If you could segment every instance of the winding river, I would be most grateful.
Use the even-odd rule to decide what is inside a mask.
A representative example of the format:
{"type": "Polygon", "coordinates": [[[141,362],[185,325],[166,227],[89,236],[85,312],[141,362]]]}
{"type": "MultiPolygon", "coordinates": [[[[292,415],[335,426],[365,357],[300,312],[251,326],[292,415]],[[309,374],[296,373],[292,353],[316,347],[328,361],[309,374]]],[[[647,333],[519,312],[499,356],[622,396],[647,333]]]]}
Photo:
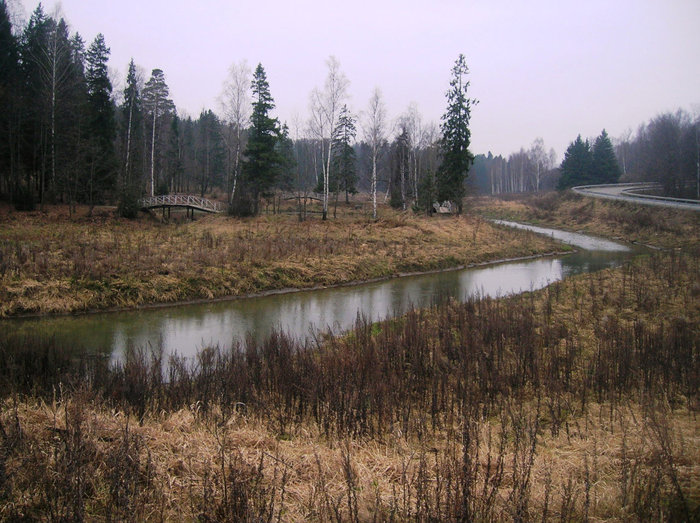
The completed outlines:
{"type": "Polygon", "coordinates": [[[590,236],[500,221],[502,225],[524,228],[540,234],[546,234],[577,247],[577,252],[563,256],[532,259],[415,276],[409,276],[365,284],[200,304],[84,315],[4,320],[0,324],[0,336],[37,334],[55,336],[58,341],[119,358],[127,346],[162,346],[165,352],[191,356],[204,346],[218,345],[223,348],[231,347],[235,340],[249,335],[259,339],[280,328],[295,337],[302,339],[329,329],[338,332],[351,327],[359,314],[375,321],[402,314],[409,308],[428,306],[437,299],[449,296],[461,300],[474,295],[500,296],[540,288],[569,276],[619,265],[640,252],[624,245],[590,236]]]}

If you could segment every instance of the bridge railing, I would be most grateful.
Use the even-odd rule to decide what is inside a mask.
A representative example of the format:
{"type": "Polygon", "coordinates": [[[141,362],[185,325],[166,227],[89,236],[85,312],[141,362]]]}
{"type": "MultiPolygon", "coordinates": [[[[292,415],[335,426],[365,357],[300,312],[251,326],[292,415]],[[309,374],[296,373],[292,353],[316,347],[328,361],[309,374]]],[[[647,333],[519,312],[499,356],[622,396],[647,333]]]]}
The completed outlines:
{"type": "Polygon", "coordinates": [[[190,207],[210,212],[224,212],[224,207],[222,204],[199,196],[183,194],[169,194],[165,195],[158,195],[139,199],[139,206],[142,208],[150,208],[170,206],[190,207]]]}

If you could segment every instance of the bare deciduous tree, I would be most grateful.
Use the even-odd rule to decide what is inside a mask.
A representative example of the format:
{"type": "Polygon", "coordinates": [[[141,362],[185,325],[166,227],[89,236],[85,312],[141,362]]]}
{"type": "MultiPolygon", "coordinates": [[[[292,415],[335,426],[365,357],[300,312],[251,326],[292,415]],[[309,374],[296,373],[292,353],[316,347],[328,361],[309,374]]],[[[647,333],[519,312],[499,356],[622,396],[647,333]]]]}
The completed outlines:
{"type": "Polygon", "coordinates": [[[373,219],[377,219],[377,162],[380,152],[385,140],[386,124],[386,111],[381,91],[376,87],[370,99],[367,112],[363,121],[363,130],[365,141],[369,144],[371,151],[372,172],[371,177],[371,187],[373,207],[373,219]]]}
{"type": "Polygon", "coordinates": [[[252,70],[246,60],[230,65],[228,78],[225,82],[220,99],[223,110],[225,122],[225,139],[228,151],[227,185],[230,190],[229,195],[229,201],[232,202],[240,172],[242,151],[244,147],[245,131],[251,112],[250,88],[252,77],[252,70]]]}
{"type": "Polygon", "coordinates": [[[544,142],[542,138],[538,137],[534,141],[528,154],[530,161],[534,166],[535,182],[535,191],[539,193],[540,187],[541,174],[548,169],[548,161],[549,159],[544,146],[544,142]]]}
{"type": "Polygon", "coordinates": [[[328,72],[323,91],[316,88],[311,93],[310,105],[311,115],[310,128],[320,141],[322,163],[323,185],[323,220],[327,219],[329,188],[329,182],[332,154],[333,134],[336,127],[337,119],[343,101],[346,97],[349,82],[345,75],[340,71],[340,65],[337,59],[331,55],[327,61],[328,72]]]}
{"type": "Polygon", "coordinates": [[[419,180],[421,176],[421,172],[420,151],[425,148],[426,142],[426,135],[423,124],[422,117],[419,111],[416,103],[412,102],[401,119],[401,126],[407,131],[410,144],[409,157],[409,166],[410,170],[409,177],[413,194],[414,203],[417,201],[419,180]]]}

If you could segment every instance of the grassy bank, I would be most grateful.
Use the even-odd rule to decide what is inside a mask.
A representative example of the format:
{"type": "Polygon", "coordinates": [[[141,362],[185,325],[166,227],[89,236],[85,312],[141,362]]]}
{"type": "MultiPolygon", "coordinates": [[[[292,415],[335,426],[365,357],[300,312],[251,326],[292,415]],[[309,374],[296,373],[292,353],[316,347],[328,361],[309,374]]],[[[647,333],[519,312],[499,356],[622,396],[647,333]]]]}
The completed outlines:
{"type": "Polygon", "coordinates": [[[700,213],[624,202],[617,202],[581,196],[571,192],[558,193],[554,192],[538,195],[516,195],[506,198],[483,197],[471,199],[472,209],[483,216],[531,223],[582,232],[644,244],[662,248],[681,248],[697,255],[700,254],[700,213]]]}
{"type": "Polygon", "coordinates": [[[194,222],[166,223],[143,217],[137,221],[120,220],[109,214],[91,218],[68,219],[67,212],[55,207],[48,214],[0,212],[0,317],[30,313],[60,313],[102,309],[242,295],[286,288],[308,288],[393,276],[403,272],[426,271],[561,250],[561,246],[545,238],[493,226],[477,216],[432,219],[383,209],[382,218],[375,222],[364,217],[345,214],[325,222],[314,218],[302,223],[294,216],[267,216],[243,221],[224,216],[204,216],[194,222]]]}
{"type": "Polygon", "coordinates": [[[163,354],[132,351],[118,368],[98,359],[76,359],[50,341],[30,340],[0,350],[5,375],[2,380],[0,518],[179,520],[385,521],[426,520],[690,520],[700,518],[700,440],[697,429],[700,322],[700,262],[693,255],[669,253],[641,259],[626,267],[568,279],[536,292],[505,299],[475,299],[463,304],[447,301],[376,326],[362,321],[346,336],[303,347],[282,335],[226,353],[213,349],[202,351],[195,361],[169,360],[167,380],[160,374],[163,354]]]}

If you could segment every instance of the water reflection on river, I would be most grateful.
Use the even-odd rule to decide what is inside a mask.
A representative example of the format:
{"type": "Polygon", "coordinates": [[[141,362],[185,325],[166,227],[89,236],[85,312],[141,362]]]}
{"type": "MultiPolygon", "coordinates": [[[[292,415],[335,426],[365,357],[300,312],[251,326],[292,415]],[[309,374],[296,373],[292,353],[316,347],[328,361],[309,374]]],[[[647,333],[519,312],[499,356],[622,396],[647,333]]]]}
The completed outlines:
{"type": "MultiPolygon", "coordinates": [[[[410,307],[427,307],[439,297],[449,296],[462,300],[475,294],[497,296],[540,288],[571,275],[618,265],[633,254],[628,248],[616,243],[584,237],[580,238],[556,231],[562,239],[588,250],[555,258],[544,258],[441,273],[392,279],[376,283],[221,302],[125,312],[8,321],[0,322],[1,335],[39,333],[56,337],[59,341],[106,353],[118,358],[129,344],[142,347],[161,346],[167,351],[192,356],[198,349],[208,345],[231,346],[235,339],[250,335],[258,339],[267,335],[274,329],[281,329],[298,338],[307,338],[315,329],[339,331],[351,327],[359,313],[374,321],[403,313],[410,307]]],[[[545,230],[548,235],[555,231],[545,230]]]]}

